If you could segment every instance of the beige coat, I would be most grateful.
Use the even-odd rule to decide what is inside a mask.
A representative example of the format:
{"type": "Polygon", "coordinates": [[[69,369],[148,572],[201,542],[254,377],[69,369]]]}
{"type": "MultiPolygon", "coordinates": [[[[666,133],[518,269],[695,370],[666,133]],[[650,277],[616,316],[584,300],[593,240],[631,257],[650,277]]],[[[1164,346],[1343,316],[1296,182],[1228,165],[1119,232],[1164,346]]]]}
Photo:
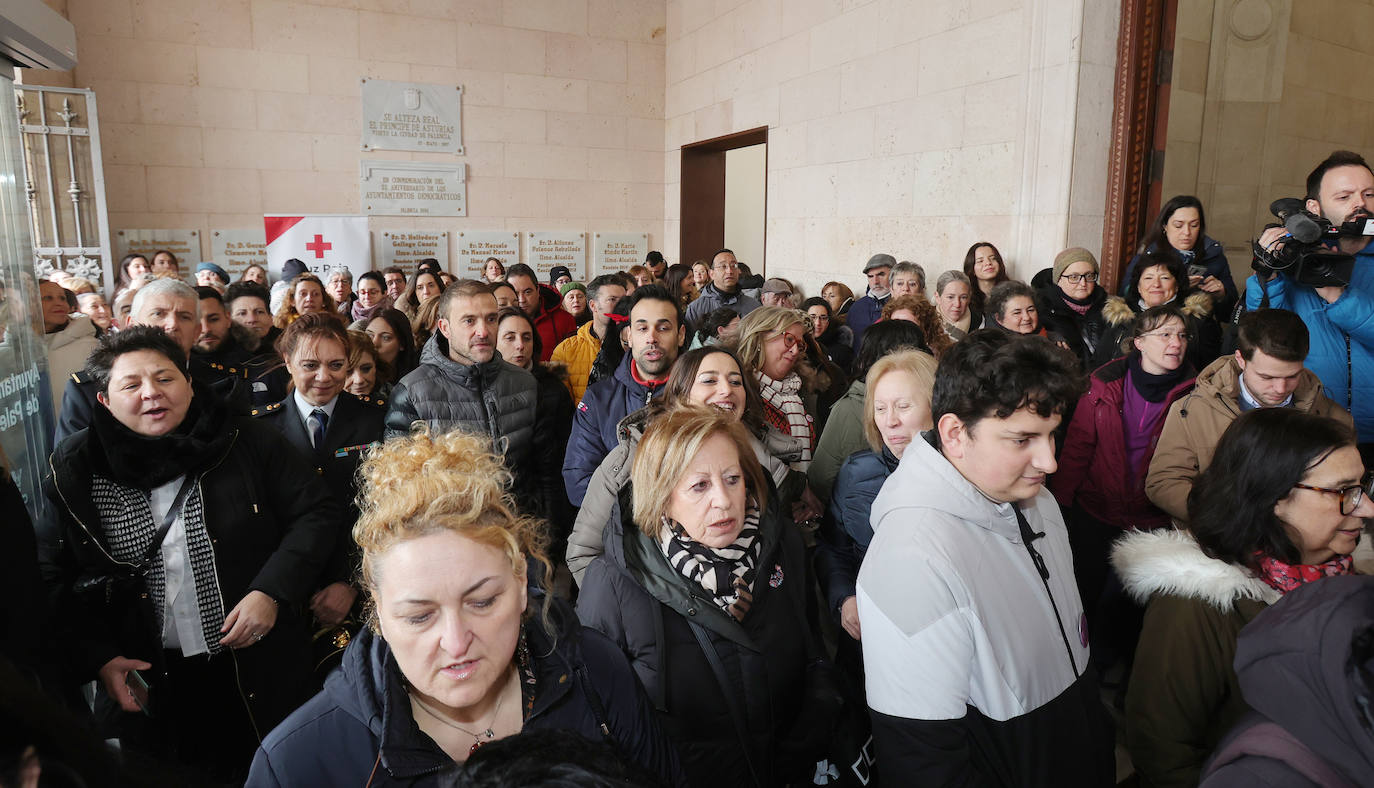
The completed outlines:
{"type": "MultiPolygon", "coordinates": [[[[1153,503],[1181,523],[1187,521],[1187,500],[1195,479],[1209,464],[1222,433],[1241,412],[1239,383],[1240,369],[1232,355],[1212,361],[1197,377],[1194,390],[1174,403],[1169,410],[1146,480],[1146,494],[1153,503]]],[[[1313,414],[1333,418],[1354,429],[1351,414],[1324,396],[1322,383],[1310,370],[1303,369],[1293,397],[1292,407],[1313,414]]]]}

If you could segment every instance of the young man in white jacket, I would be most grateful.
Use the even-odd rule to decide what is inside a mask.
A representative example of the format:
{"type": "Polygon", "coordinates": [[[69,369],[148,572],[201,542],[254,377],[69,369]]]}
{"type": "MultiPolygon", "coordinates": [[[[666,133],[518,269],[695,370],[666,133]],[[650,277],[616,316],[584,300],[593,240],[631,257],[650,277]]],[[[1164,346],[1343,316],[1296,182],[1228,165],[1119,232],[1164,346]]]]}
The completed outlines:
{"type": "Polygon", "coordinates": [[[883,784],[968,786],[1098,786],[1114,784],[1113,728],[1099,697],[1095,675],[1088,669],[1088,632],[1074,578],[1071,553],[1061,513],[1043,482],[1055,469],[1055,429],[1073,407],[1084,385],[1071,356],[1046,340],[983,329],[957,344],[941,358],[932,399],[934,428],[911,446],[873,504],[870,517],[876,535],[860,571],[857,594],[877,771],[883,784]]]}

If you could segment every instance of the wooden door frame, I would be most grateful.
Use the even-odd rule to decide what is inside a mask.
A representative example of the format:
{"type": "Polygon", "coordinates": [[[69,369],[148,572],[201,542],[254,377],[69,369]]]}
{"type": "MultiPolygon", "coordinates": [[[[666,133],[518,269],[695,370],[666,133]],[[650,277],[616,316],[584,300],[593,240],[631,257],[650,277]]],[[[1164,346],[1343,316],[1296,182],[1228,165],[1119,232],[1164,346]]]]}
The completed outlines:
{"type": "Polygon", "coordinates": [[[1163,170],[1163,151],[1167,128],[1173,45],[1178,0],[1122,0],[1119,34],[1107,188],[1100,267],[1102,285],[1114,293],[1121,273],[1135,252],[1135,247],[1159,207],[1163,170]]]}
{"type": "MultiPolygon", "coordinates": [[[[680,222],[678,260],[685,263],[704,258],[709,262],[713,253],[724,246],[725,168],[726,153],[731,150],[768,143],[768,127],[764,126],[681,146],[680,206],[679,210],[680,222]]],[[[763,275],[766,268],[766,240],[767,228],[765,215],[764,238],[764,259],[752,264],[753,273],[763,275]]],[[[764,198],[767,205],[767,154],[765,148],[765,173],[764,198]]]]}

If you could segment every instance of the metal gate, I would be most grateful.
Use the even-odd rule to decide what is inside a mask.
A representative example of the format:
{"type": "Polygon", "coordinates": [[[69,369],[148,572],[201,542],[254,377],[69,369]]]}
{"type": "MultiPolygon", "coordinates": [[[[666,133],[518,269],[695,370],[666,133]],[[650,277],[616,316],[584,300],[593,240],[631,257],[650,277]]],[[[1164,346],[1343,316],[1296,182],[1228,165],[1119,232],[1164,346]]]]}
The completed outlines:
{"type": "Polygon", "coordinates": [[[25,184],[33,239],[34,271],[41,279],[59,269],[90,280],[111,297],[114,281],[95,94],[93,90],[16,84],[15,95],[25,159],[25,184]]]}

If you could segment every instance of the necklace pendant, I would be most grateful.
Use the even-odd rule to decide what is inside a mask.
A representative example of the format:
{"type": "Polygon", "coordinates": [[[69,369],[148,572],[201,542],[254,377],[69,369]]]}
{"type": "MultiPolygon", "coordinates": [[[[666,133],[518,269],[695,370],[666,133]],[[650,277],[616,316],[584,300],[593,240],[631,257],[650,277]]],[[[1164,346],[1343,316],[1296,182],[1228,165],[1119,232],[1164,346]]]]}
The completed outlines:
{"type": "Polygon", "coordinates": [[[488,739],[494,739],[494,731],[492,728],[488,728],[481,734],[488,739]]]}

